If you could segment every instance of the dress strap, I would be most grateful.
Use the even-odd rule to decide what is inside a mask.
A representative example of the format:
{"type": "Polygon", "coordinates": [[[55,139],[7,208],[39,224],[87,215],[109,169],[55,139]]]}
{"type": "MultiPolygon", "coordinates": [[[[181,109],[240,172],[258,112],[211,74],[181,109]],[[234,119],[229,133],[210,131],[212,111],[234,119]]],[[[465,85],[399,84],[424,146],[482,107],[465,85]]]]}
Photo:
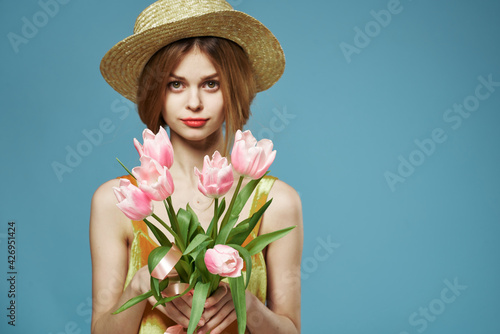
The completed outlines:
{"type": "Polygon", "coordinates": [[[128,179],[133,185],[137,186],[137,182],[135,178],[128,174],[118,177],[118,179],[128,179]]]}
{"type": "MultiPolygon", "coordinates": [[[[253,215],[256,212],[267,202],[269,193],[273,185],[277,178],[273,176],[265,176],[261,180],[257,186],[251,208],[249,217],[253,215]]],[[[259,232],[262,219],[261,217],[253,230],[242,245],[243,246],[247,245],[250,241],[257,237],[259,232]]]]}

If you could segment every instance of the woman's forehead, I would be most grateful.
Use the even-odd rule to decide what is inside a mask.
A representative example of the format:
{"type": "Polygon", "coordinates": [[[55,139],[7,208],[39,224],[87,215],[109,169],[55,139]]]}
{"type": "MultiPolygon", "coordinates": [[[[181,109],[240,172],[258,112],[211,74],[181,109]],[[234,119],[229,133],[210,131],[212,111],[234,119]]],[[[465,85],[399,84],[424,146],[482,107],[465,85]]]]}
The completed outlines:
{"type": "Polygon", "coordinates": [[[179,62],[173,69],[170,74],[170,76],[187,79],[204,78],[212,77],[218,74],[217,70],[209,56],[202,52],[199,48],[195,47],[185,54],[179,62]]]}

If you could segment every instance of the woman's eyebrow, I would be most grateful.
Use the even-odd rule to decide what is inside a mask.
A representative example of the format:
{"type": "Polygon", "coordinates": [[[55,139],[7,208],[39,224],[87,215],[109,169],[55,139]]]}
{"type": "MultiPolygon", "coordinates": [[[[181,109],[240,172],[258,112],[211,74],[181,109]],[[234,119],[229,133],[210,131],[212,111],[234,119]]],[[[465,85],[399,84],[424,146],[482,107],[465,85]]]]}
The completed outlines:
{"type": "MultiPolygon", "coordinates": [[[[218,73],[215,73],[201,77],[200,81],[204,81],[216,78],[219,76],[218,73]]],[[[170,77],[180,81],[186,81],[186,78],[175,74],[171,72],[170,77]]]]}
{"type": "Polygon", "coordinates": [[[172,73],[168,76],[177,80],[181,80],[179,81],[185,80],[185,78],[181,76],[179,76],[175,74],[172,73]]]}
{"type": "Polygon", "coordinates": [[[216,78],[219,76],[218,73],[215,73],[208,75],[201,78],[202,81],[204,81],[216,78]]]}

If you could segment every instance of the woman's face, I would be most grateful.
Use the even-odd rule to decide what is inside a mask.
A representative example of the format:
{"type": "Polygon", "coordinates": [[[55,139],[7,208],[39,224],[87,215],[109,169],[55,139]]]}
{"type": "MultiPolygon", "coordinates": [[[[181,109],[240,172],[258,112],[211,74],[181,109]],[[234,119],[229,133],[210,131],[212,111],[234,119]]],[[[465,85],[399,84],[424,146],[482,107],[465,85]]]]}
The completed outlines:
{"type": "Polygon", "coordinates": [[[220,88],[220,78],[215,68],[209,58],[197,48],[193,48],[180,62],[170,75],[167,86],[165,104],[162,114],[166,123],[174,133],[189,141],[200,141],[205,139],[214,134],[222,134],[222,125],[224,121],[223,102],[222,92],[220,88]]]}

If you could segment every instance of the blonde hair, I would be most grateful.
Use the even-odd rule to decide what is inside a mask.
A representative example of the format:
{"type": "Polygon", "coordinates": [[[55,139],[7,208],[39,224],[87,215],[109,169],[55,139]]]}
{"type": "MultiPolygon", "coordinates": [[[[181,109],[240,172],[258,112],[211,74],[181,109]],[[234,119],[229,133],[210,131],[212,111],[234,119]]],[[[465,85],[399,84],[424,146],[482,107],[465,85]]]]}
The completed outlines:
{"type": "Polygon", "coordinates": [[[250,106],[256,94],[256,83],[249,59],[245,52],[238,44],[226,39],[215,37],[197,37],[179,40],[164,47],[152,56],[146,65],[139,79],[137,98],[138,113],[141,119],[152,132],[157,133],[160,127],[166,125],[161,113],[165,105],[165,95],[169,76],[185,55],[194,48],[198,48],[202,52],[211,60],[220,78],[220,85],[224,102],[225,132],[223,155],[228,155],[228,149],[237,130],[242,129],[251,114],[250,106]]]}

